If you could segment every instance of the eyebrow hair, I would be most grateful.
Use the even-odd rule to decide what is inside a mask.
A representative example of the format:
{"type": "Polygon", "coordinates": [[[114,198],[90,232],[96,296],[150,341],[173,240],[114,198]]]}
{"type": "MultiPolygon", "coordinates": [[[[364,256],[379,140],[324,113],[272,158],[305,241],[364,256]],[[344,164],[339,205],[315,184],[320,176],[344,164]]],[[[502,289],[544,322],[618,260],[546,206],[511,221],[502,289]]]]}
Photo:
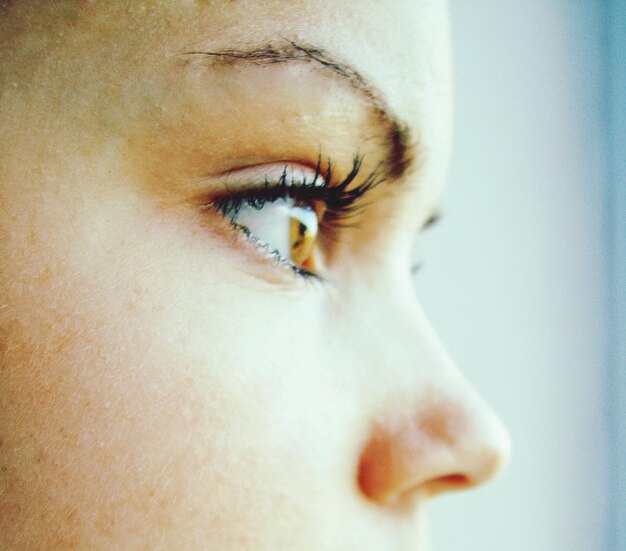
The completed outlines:
{"type": "Polygon", "coordinates": [[[216,51],[189,51],[178,54],[184,56],[200,56],[214,58],[215,62],[226,65],[244,62],[259,65],[266,65],[295,62],[312,63],[348,81],[350,85],[361,93],[388,128],[384,139],[388,149],[387,162],[387,173],[390,178],[399,179],[408,173],[415,166],[415,156],[413,152],[417,145],[413,143],[408,125],[399,120],[392,112],[379,91],[354,68],[349,65],[335,60],[322,49],[308,45],[301,45],[285,38],[280,45],[269,44],[260,48],[248,50],[231,49],[216,51]]]}

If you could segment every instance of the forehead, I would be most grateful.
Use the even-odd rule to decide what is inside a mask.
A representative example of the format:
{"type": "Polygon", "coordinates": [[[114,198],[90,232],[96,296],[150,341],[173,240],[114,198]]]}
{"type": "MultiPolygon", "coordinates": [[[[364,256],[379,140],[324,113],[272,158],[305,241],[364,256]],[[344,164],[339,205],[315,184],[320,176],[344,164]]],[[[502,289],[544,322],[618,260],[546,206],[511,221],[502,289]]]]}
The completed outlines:
{"type": "MultiPolygon", "coordinates": [[[[89,2],[76,0],[61,2],[16,2],[10,9],[13,17],[4,18],[11,28],[3,28],[3,35],[19,32],[23,52],[22,67],[51,62],[64,70],[55,73],[66,77],[64,93],[71,91],[75,73],[82,73],[91,66],[96,71],[100,80],[127,80],[134,77],[149,78],[161,69],[165,70],[171,57],[183,51],[241,48],[257,48],[285,39],[322,48],[335,58],[349,63],[374,83],[394,111],[410,123],[424,118],[423,113],[437,108],[444,102],[432,100],[446,98],[448,77],[448,37],[444,0],[393,0],[352,2],[333,0],[283,1],[233,0],[185,0],[144,2],[89,2]]],[[[48,66],[47,76],[54,72],[48,66]]]]}
{"type": "Polygon", "coordinates": [[[428,182],[436,196],[446,172],[449,145],[449,74],[446,6],[442,0],[327,1],[251,0],[223,1],[178,0],[146,3],[72,1],[16,3],[11,10],[12,43],[7,75],[17,85],[9,91],[27,98],[15,112],[27,113],[17,122],[26,129],[55,114],[53,125],[40,138],[48,150],[53,133],[73,141],[80,132],[80,151],[87,156],[105,143],[122,137],[138,155],[132,164],[144,166],[143,158],[157,159],[155,172],[161,179],[166,168],[178,174],[197,167],[188,161],[190,152],[203,146],[202,163],[215,152],[205,144],[226,143],[225,156],[233,156],[233,147],[247,156],[253,146],[263,158],[261,113],[276,123],[279,144],[270,153],[281,158],[301,157],[302,148],[317,157],[321,146],[349,163],[355,153],[363,154],[362,137],[368,142],[367,120],[356,114],[358,129],[347,114],[354,114],[353,95],[332,96],[324,81],[298,77],[298,71],[248,71],[233,94],[213,76],[195,80],[180,71],[185,52],[243,51],[253,52],[294,43],[323,52],[323,60],[329,59],[362,76],[389,113],[407,129],[420,159],[422,182],[428,182]],[[249,138],[248,145],[234,138],[228,142],[224,130],[249,138]],[[179,163],[161,163],[163,147],[179,163]],[[308,127],[299,133],[289,126],[306,120],[308,127]],[[308,136],[313,138],[301,147],[297,144],[308,136]],[[155,150],[154,135],[159,142],[155,150]]]}

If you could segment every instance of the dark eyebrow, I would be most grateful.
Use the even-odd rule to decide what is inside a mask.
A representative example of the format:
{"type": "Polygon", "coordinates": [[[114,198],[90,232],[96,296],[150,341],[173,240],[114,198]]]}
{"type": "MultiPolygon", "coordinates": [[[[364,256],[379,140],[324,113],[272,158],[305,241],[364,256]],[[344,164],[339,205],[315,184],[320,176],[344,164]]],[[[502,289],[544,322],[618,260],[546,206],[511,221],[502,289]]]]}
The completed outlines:
{"type": "Polygon", "coordinates": [[[393,179],[399,179],[409,172],[415,165],[413,152],[416,146],[412,141],[409,126],[394,116],[379,91],[355,69],[349,65],[335,60],[321,48],[301,44],[285,39],[278,45],[269,44],[263,47],[249,50],[229,49],[217,51],[193,51],[181,52],[180,56],[200,56],[214,58],[216,63],[227,65],[243,62],[259,65],[266,65],[297,62],[312,63],[346,80],[366,98],[368,102],[387,127],[385,142],[389,152],[387,158],[387,175],[393,179]]]}

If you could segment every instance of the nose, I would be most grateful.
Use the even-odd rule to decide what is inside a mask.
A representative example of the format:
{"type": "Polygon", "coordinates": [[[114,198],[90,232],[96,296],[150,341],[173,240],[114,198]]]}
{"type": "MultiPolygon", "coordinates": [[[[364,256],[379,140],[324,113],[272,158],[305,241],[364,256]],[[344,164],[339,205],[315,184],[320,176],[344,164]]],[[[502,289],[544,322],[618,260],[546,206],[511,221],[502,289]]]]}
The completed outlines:
{"type": "Polygon", "coordinates": [[[361,451],[358,464],[358,484],[361,492],[367,499],[382,505],[393,504],[416,492],[433,495],[446,491],[465,489],[484,483],[494,477],[508,461],[510,454],[510,436],[499,418],[461,374],[445,352],[428,326],[419,339],[414,336],[403,348],[414,353],[387,358],[388,368],[404,372],[399,384],[382,385],[377,395],[379,405],[372,414],[361,451]]]}
{"type": "Polygon", "coordinates": [[[358,472],[359,487],[366,497],[380,504],[393,503],[410,494],[419,491],[432,495],[447,491],[469,488],[483,483],[494,477],[507,462],[510,454],[510,438],[501,421],[479,397],[455,395],[441,389],[430,387],[423,392],[411,413],[392,411],[373,425],[360,457],[358,472]]]}

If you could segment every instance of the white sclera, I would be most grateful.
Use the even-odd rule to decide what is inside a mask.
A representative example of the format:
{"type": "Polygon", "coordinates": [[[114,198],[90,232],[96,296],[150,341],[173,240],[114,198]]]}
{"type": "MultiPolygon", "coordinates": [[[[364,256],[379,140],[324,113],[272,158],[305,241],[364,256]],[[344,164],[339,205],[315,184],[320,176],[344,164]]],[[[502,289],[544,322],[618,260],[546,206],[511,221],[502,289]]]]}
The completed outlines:
{"type": "Polygon", "coordinates": [[[266,202],[260,209],[244,203],[232,220],[236,224],[246,227],[256,239],[267,245],[270,250],[276,250],[285,259],[292,260],[291,223],[294,218],[307,227],[307,232],[317,235],[319,222],[316,212],[310,207],[306,206],[296,205],[294,198],[282,198],[272,202],[266,202]]]}

